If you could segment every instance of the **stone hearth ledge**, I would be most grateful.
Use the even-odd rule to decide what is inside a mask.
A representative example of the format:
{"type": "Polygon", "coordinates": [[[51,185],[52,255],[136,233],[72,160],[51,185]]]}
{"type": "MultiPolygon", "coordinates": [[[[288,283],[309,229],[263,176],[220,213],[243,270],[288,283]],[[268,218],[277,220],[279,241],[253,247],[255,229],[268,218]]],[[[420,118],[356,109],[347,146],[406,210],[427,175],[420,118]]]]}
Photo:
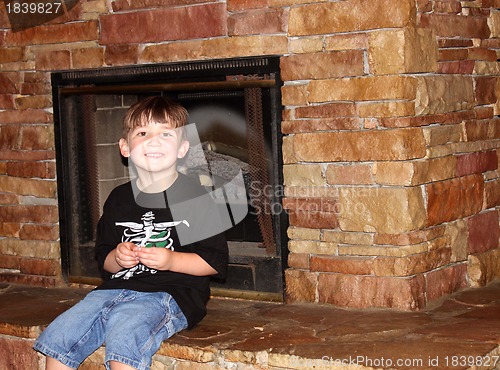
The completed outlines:
{"type": "MultiPolygon", "coordinates": [[[[442,300],[424,311],[406,312],[387,309],[368,309],[358,310],[337,308],[330,305],[312,304],[284,304],[216,298],[209,301],[207,317],[193,330],[183,332],[166,341],[154,357],[152,370],[227,369],[379,369],[500,369],[500,280],[496,281],[483,288],[464,290],[442,300]]],[[[4,284],[0,284],[0,368],[12,370],[44,369],[44,358],[31,349],[34,340],[53,318],[83,297],[87,290],[62,288],[50,289],[4,284]]],[[[100,348],[83,363],[79,370],[92,370],[103,369],[104,348],[100,348]]]]}

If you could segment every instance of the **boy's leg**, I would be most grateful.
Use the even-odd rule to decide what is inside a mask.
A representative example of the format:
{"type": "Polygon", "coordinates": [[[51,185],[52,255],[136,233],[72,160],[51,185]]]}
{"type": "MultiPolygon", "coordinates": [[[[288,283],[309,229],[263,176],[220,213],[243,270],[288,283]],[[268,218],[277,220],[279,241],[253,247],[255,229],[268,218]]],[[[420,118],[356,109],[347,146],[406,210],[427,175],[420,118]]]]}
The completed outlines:
{"type": "Polygon", "coordinates": [[[115,361],[110,361],[109,363],[111,370],[136,370],[136,369],[128,365],[115,361]]]}
{"type": "Polygon", "coordinates": [[[53,359],[67,367],[62,369],[70,368],[75,369],[92,353],[101,346],[104,341],[105,332],[104,323],[106,319],[106,315],[112,308],[116,301],[121,299],[122,295],[122,291],[118,290],[100,290],[90,292],[84,299],[60,315],[44,330],[35,343],[33,348],[46,356],[48,360],[48,366],[59,366],[53,359]]]}
{"type": "Polygon", "coordinates": [[[109,319],[106,324],[106,360],[108,368],[114,370],[110,365],[115,361],[129,366],[134,369],[144,370],[150,368],[152,357],[159,348],[162,342],[181,330],[187,327],[187,321],[174,299],[169,294],[162,292],[146,293],[132,292],[128,301],[124,301],[110,312],[109,319]]]}
{"type": "Polygon", "coordinates": [[[46,357],[46,370],[72,370],[74,369],[63,364],[55,359],[51,357],[46,357]]]}

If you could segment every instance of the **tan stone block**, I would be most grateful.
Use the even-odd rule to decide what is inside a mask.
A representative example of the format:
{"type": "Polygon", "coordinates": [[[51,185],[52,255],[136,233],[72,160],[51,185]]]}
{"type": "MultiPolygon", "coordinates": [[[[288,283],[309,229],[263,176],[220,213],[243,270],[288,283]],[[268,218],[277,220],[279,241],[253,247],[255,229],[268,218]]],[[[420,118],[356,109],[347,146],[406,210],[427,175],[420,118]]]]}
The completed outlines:
{"type": "Polygon", "coordinates": [[[317,229],[312,229],[296,227],[289,227],[287,231],[287,234],[290,239],[294,239],[295,240],[299,239],[306,240],[312,240],[319,241],[321,237],[321,231],[317,229]]]}
{"type": "Polygon", "coordinates": [[[293,136],[287,136],[283,138],[282,147],[283,164],[289,164],[298,162],[294,152],[294,141],[293,136]]]}
{"type": "Polygon", "coordinates": [[[288,266],[291,268],[309,270],[309,254],[299,253],[290,253],[288,256],[288,266]]]}
{"type": "Polygon", "coordinates": [[[326,185],[326,180],[323,175],[323,169],[321,165],[313,164],[291,164],[283,166],[284,186],[321,186],[326,185]]]}
{"type": "Polygon", "coordinates": [[[294,84],[292,85],[288,85],[282,86],[281,90],[282,96],[282,105],[303,105],[307,104],[307,94],[308,96],[307,88],[307,84],[302,84],[298,85],[294,84]]]}
{"type": "Polygon", "coordinates": [[[426,252],[430,248],[427,242],[418,244],[406,246],[385,246],[363,245],[339,245],[338,250],[338,255],[352,255],[375,256],[381,256],[404,257],[426,252]]]}
{"type": "Polygon", "coordinates": [[[332,162],[345,161],[349,162],[377,160],[400,160],[424,157],[426,149],[422,132],[419,128],[384,130],[379,131],[345,132],[303,133],[289,137],[295,160],[307,162],[332,162]]]}
{"type": "Polygon", "coordinates": [[[360,185],[365,184],[373,184],[371,165],[365,164],[354,164],[340,165],[334,164],[328,166],[326,170],[326,180],[328,184],[341,185],[352,185],[356,184],[360,185]]]}
{"type": "Polygon", "coordinates": [[[500,277],[500,249],[497,248],[480,254],[470,255],[468,259],[467,273],[469,280],[471,287],[479,287],[485,285],[496,278],[500,277]]]}
{"type": "Polygon", "coordinates": [[[419,83],[416,78],[408,76],[371,76],[367,77],[359,77],[311,81],[309,85],[309,102],[342,101],[390,100],[414,100],[417,96],[417,84],[419,83]]]}
{"type": "Polygon", "coordinates": [[[333,230],[324,230],[322,236],[322,241],[329,242],[347,244],[357,245],[364,244],[369,245],[373,244],[373,234],[369,233],[355,232],[348,232],[333,230]]]}
{"type": "Polygon", "coordinates": [[[317,274],[308,271],[288,269],[285,272],[286,301],[290,303],[297,302],[316,302],[316,293],[318,281],[317,280],[317,274]]]}
{"type": "Polygon", "coordinates": [[[456,161],[456,157],[452,156],[425,160],[420,160],[408,162],[378,162],[374,164],[374,174],[376,183],[387,185],[418,185],[441,180],[449,179],[455,176],[456,161]]]}
{"type": "Polygon", "coordinates": [[[496,76],[500,75],[500,63],[491,61],[476,61],[474,65],[474,73],[480,75],[485,75],[496,76]]]}
{"type": "Polygon", "coordinates": [[[403,28],[405,29],[382,30],[369,33],[368,40],[369,45],[368,52],[368,58],[371,72],[377,75],[407,73],[437,72],[438,51],[438,47],[435,36],[431,29],[403,28]]]}
{"type": "Polygon", "coordinates": [[[104,48],[100,47],[98,48],[89,48],[83,49],[73,50],[71,54],[72,68],[96,68],[104,66],[104,48]]]}
{"type": "Polygon", "coordinates": [[[396,233],[419,229],[425,225],[426,221],[426,211],[422,192],[419,187],[407,188],[386,188],[364,187],[346,187],[340,189],[339,206],[339,212],[338,217],[341,230],[348,231],[358,231],[388,233],[396,233]]]}
{"type": "Polygon", "coordinates": [[[493,38],[499,38],[500,36],[500,10],[496,9],[497,10],[491,10],[490,15],[488,19],[488,25],[490,29],[491,32],[490,37],[493,38]]]}
{"type": "Polygon", "coordinates": [[[289,41],[289,47],[290,53],[297,54],[306,53],[310,53],[319,52],[323,50],[323,42],[324,44],[323,36],[314,36],[312,37],[290,38],[289,41]]]}
{"type": "Polygon", "coordinates": [[[362,49],[368,49],[368,38],[367,33],[354,33],[325,36],[325,50],[339,50],[362,49]]]}
{"type": "Polygon", "coordinates": [[[463,261],[467,260],[467,251],[468,243],[467,224],[465,220],[458,220],[458,221],[446,224],[445,232],[448,239],[452,251],[451,262],[463,261]]]}
{"type": "Polygon", "coordinates": [[[284,81],[293,80],[299,80],[320,79],[350,76],[357,76],[362,75],[364,71],[363,52],[359,50],[348,50],[346,51],[320,52],[316,53],[297,54],[283,57],[281,59],[281,77],[284,81]]]}
{"type": "Polygon", "coordinates": [[[293,7],[290,12],[288,32],[290,36],[340,33],[373,29],[405,27],[415,22],[416,12],[415,4],[413,0],[402,0],[397,2],[386,0],[380,0],[368,3],[364,0],[348,0],[348,1],[320,3],[298,7],[293,7]],[[363,13],[362,17],[358,16],[363,13]]]}
{"type": "Polygon", "coordinates": [[[463,131],[463,127],[460,125],[446,125],[444,126],[437,126],[427,127],[423,128],[424,136],[428,145],[433,146],[446,144],[452,142],[458,142],[463,140],[465,135],[463,131]]]}
{"type": "Polygon", "coordinates": [[[53,181],[33,179],[13,177],[0,176],[0,188],[4,192],[13,193],[19,195],[33,196],[43,198],[49,198],[54,199],[56,198],[57,184],[53,181]]]}
{"type": "Polygon", "coordinates": [[[405,278],[381,277],[323,273],[319,275],[318,286],[319,302],[324,303],[329,303],[344,307],[355,308],[391,307],[406,310],[416,310],[425,307],[425,281],[422,275],[405,278]]]}
{"type": "Polygon", "coordinates": [[[396,101],[392,102],[366,102],[358,103],[357,106],[359,116],[364,118],[371,117],[388,117],[411,116],[415,115],[415,103],[406,101],[396,101]]]}
{"type": "Polygon", "coordinates": [[[309,187],[297,186],[293,187],[287,186],[285,189],[285,197],[302,198],[324,198],[337,199],[339,194],[338,187],[319,187],[317,186],[313,187],[309,187]]]}
{"type": "Polygon", "coordinates": [[[288,242],[288,247],[289,251],[293,253],[316,254],[333,255],[337,254],[337,243],[322,242],[306,240],[292,240],[288,242]]]}
{"type": "Polygon", "coordinates": [[[443,75],[418,77],[418,84],[416,96],[416,115],[424,115],[450,112],[471,109],[474,107],[475,97],[474,93],[473,80],[470,76],[458,75],[443,75]]]}
{"type": "Polygon", "coordinates": [[[21,257],[48,259],[56,259],[60,258],[60,246],[59,242],[41,241],[33,241],[13,239],[0,239],[0,254],[13,255],[21,257]]]}
{"type": "Polygon", "coordinates": [[[139,59],[140,62],[156,62],[216,58],[224,58],[248,56],[261,55],[280,55],[288,53],[288,40],[286,36],[266,35],[254,35],[250,36],[245,36],[225,37],[192,41],[150,45],[145,48],[139,59]]]}

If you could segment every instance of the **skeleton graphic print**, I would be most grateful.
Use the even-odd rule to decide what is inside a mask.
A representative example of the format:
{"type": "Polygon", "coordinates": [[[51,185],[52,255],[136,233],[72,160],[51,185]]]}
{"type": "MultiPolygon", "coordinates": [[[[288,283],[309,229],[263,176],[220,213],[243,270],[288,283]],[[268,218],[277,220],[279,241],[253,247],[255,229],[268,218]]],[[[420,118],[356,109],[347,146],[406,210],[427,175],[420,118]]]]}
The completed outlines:
{"type": "MultiPolygon", "coordinates": [[[[174,251],[173,240],[171,237],[171,228],[183,224],[188,227],[190,226],[186,220],[160,223],[154,223],[155,217],[154,212],[150,211],[142,215],[141,219],[142,223],[130,222],[116,222],[115,225],[125,227],[121,242],[132,242],[138,246],[147,248],[151,247],[166,248],[174,251]]],[[[154,274],[158,271],[150,268],[140,263],[129,269],[122,270],[112,275],[112,279],[122,278],[126,280],[135,275],[146,273],[154,274]]]]}

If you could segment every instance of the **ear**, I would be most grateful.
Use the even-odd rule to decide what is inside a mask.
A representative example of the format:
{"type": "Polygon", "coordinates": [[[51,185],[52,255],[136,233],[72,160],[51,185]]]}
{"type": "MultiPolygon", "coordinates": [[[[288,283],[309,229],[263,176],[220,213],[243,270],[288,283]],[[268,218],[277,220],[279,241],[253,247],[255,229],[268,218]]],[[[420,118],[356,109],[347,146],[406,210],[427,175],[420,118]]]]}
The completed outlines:
{"type": "Polygon", "coordinates": [[[127,158],[130,157],[128,143],[125,139],[121,138],[119,141],[119,146],[120,152],[122,156],[127,158]]]}
{"type": "Polygon", "coordinates": [[[179,147],[178,152],[177,158],[182,158],[185,156],[189,149],[189,141],[185,140],[183,140],[179,147]]]}

